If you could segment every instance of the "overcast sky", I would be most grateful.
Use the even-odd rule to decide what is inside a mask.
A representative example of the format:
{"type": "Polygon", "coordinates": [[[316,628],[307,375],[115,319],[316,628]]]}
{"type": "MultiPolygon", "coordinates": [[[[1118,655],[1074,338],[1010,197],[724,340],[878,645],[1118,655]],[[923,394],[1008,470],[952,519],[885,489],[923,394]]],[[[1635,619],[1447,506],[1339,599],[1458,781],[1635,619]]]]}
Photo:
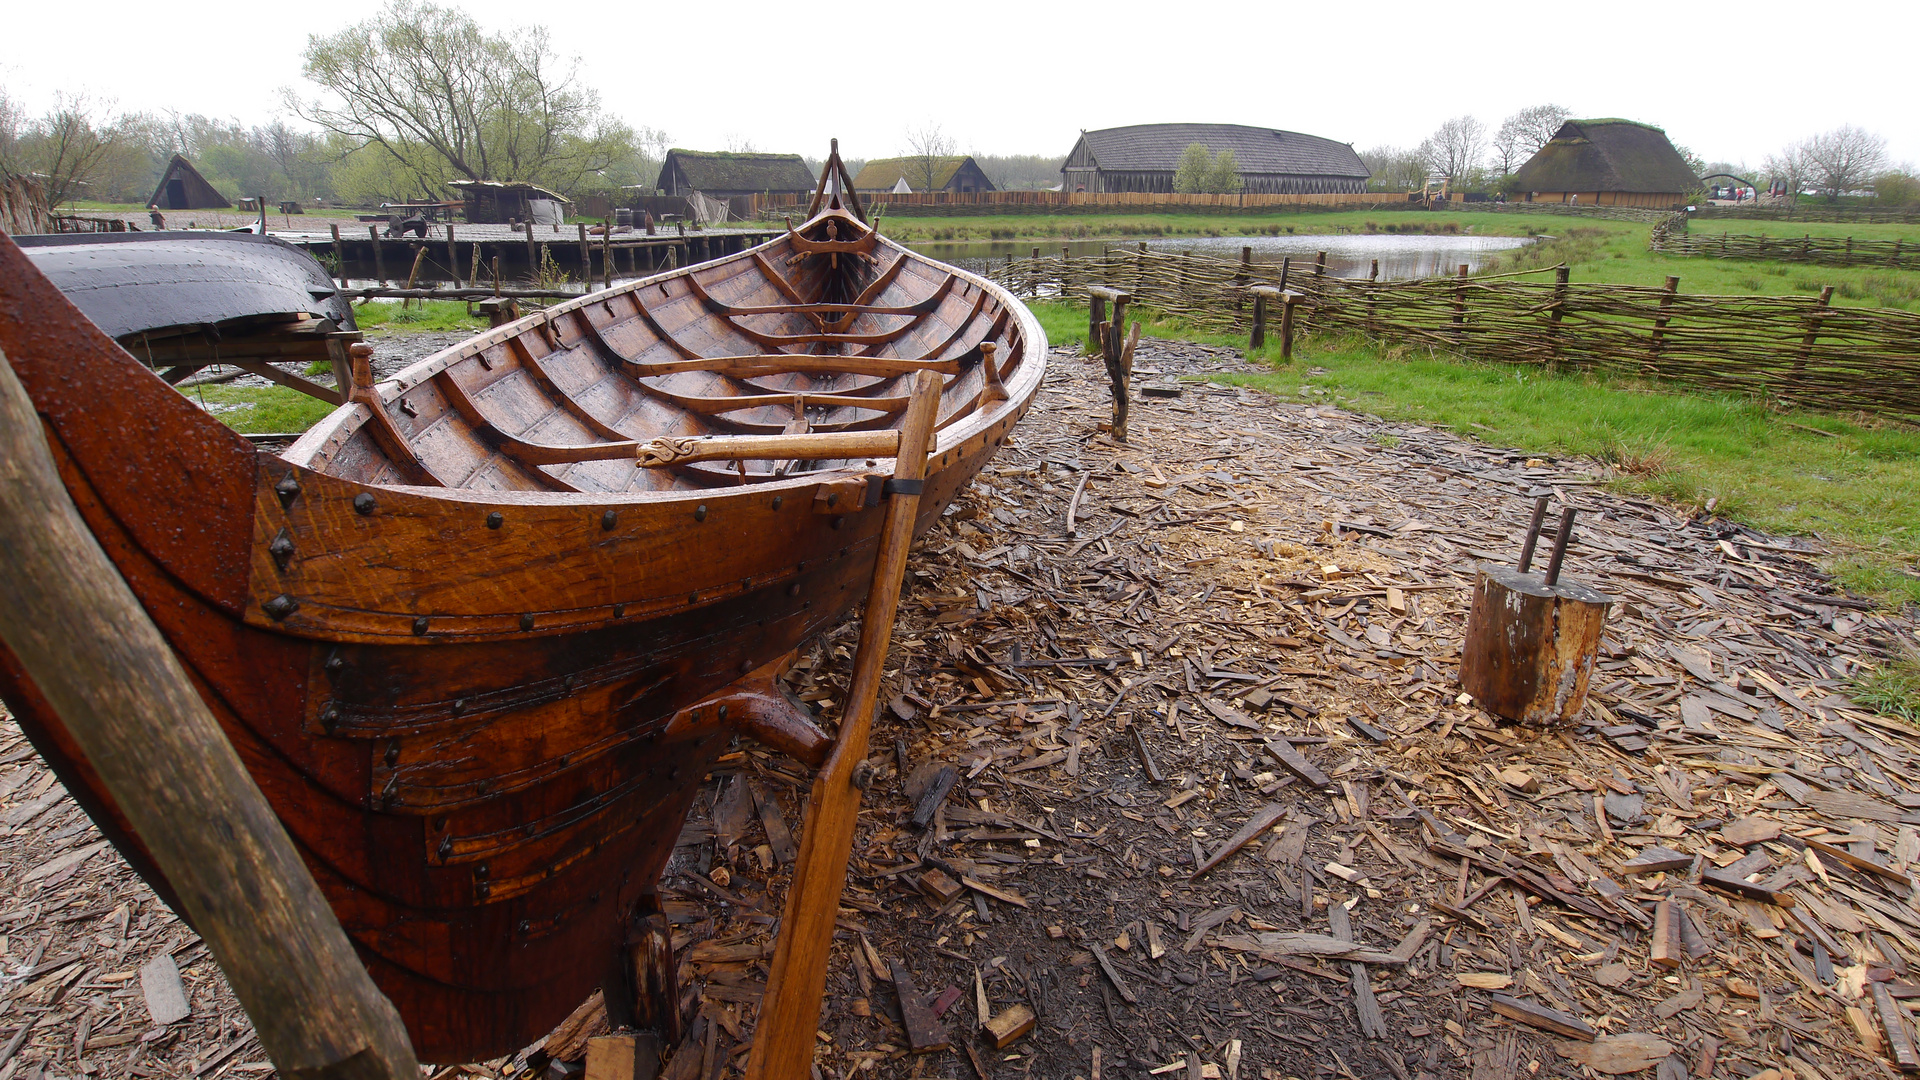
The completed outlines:
{"type": "MultiPolygon", "coordinates": [[[[707,5],[554,4],[475,0],[462,5],[491,30],[544,19],[561,53],[575,57],[610,111],[634,125],[664,129],[678,147],[724,150],[730,142],[820,157],[835,134],[850,158],[903,153],[909,127],[938,121],[965,151],[1066,154],[1081,129],[1164,121],[1230,122],[1298,130],[1366,147],[1415,144],[1447,117],[1473,113],[1493,128],[1511,111],[1550,100],[1582,116],[1618,116],[1656,124],[1704,158],[1758,164],[1784,142],[1850,122],[1886,136],[1893,161],[1920,162],[1920,123],[1913,106],[1919,4],[1894,2],[1575,5],[1535,4],[1512,8],[1472,3],[1234,4],[1201,2],[824,4],[749,0],[707,5]]],[[[281,87],[312,93],[298,74],[307,33],[326,33],[374,14],[381,0],[347,0],[269,9],[217,8],[170,20],[147,3],[99,0],[80,9],[45,3],[13,4],[0,45],[0,86],[38,112],[58,91],[83,92],[130,111],[172,109],[261,124],[278,117],[281,87]]]]}

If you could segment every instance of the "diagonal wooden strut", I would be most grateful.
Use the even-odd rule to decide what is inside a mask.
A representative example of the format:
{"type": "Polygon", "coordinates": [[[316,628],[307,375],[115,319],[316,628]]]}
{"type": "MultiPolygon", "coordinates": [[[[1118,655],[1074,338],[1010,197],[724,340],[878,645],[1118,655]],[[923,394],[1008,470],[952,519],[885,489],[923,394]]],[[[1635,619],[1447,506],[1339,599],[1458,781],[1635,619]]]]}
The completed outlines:
{"type": "Polygon", "coordinates": [[[857,779],[859,767],[865,766],[869,734],[915,524],[926,461],[926,449],[937,412],[942,383],[935,374],[923,371],[916,376],[894,475],[909,486],[889,498],[839,739],[814,784],[765,996],[746,1073],[748,1080],[795,1080],[809,1075],[834,929],[862,795],[857,779]]]}

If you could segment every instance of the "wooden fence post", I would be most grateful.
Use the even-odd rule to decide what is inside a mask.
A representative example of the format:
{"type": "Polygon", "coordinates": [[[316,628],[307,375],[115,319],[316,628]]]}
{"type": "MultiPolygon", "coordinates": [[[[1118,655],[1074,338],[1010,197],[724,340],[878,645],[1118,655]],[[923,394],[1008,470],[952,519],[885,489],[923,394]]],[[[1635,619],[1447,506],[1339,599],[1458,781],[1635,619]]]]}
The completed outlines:
{"type": "Polygon", "coordinates": [[[1243,293],[1251,280],[1252,247],[1244,244],[1241,249],[1240,265],[1234,280],[1236,288],[1242,292],[1236,292],[1235,301],[1235,308],[1236,312],[1243,309],[1243,293]]]}
{"type": "Polygon", "coordinates": [[[1301,298],[1299,293],[1288,291],[1283,293],[1282,300],[1281,327],[1282,361],[1291,361],[1293,353],[1294,325],[1294,308],[1301,298]]]}
{"type": "Polygon", "coordinates": [[[1470,269],[1468,264],[1459,264],[1457,268],[1452,320],[1454,328],[1454,336],[1456,343],[1464,343],[1465,338],[1466,308],[1466,280],[1469,275],[1470,269]]]}
{"type": "Polygon", "coordinates": [[[1270,302],[1280,300],[1281,290],[1268,286],[1256,286],[1249,290],[1253,297],[1253,310],[1249,349],[1254,350],[1264,347],[1266,340],[1266,324],[1270,309],[1270,302]]]}
{"type": "Polygon", "coordinates": [[[1557,367],[1560,357],[1560,334],[1565,308],[1566,298],[1569,290],[1570,268],[1564,263],[1555,269],[1555,282],[1550,309],[1549,348],[1549,365],[1557,367]]]}
{"type": "Polygon", "coordinates": [[[382,244],[378,225],[370,225],[369,230],[375,262],[376,274],[380,287],[388,284],[385,268],[382,244]]]}
{"type": "Polygon", "coordinates": [[[1680,279],[1678,276],[1668,276],[1665,280],[1659,304],[1660,314],[1656,316],[1650,338],[1650,360],[1653,366],[1649,370],[1650,374],[1657,372],[1657,364],[1664,346],[1664,341],[1670,317],[1666,312],[1670,309],[1676,297],[1680,279]]]}
{"type": "Polygon", "coordinates": [[[337,264],[339,283],[343,289],[349,285],[349,276],[347,270],[343,247],[338,224],[330,224],[333,251],[337,264]]]}
{"type": "Polygon", "coordinates": [[[1834,286],[1824,286],[1818,298],[1814,303],[1813,313],[1808,316],[1808,327],[1796,356],[1792,371],[1792,381],[1796,383],[1802,381],[1823,321],[1831,308],[1831,297],[1834,291],[1834,286]]]}
{"type": "Polygon", "coordinates": [[[78,513],[58,473],[33,404],[4,355],[0,355],[0,544],[10,555],[10,572],[0,576],[0,637],[18,658],[173,887],[187,917],[214,955],[280,1074],[310,1080],[418,1080],[420,1072],[400,1017],[370,978],[289,837],[175,655],[78,513]]]}

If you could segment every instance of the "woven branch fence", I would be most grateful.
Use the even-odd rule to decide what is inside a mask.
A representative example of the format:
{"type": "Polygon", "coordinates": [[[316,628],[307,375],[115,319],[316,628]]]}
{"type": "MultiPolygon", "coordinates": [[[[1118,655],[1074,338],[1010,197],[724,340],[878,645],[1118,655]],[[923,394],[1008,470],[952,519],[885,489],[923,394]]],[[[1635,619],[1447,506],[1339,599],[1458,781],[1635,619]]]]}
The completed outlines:
{"type": "Polygon", "coordinates": [[[1857,240],[1851,237],[1842,238],[1805,236],[1798,238],[1745,234],[1694,235],[1689,232],[1685,215],[1673,215],[1672,219],[1656,224],[1651,232],[1649,249],[1670,255],[1745,260],[1769,260],[1839,266],[1858,266],[1920,269],[1920,244],[1901,240],[1857,240]]]}
{"type": "Polygon", "coordinates": [[[1699,219],[1758,220],[1853,223],[1920,223],[1920,207],[1813,207],[1797,206],[1790,208],[1759,207],[1747,208],[1716,206],[1700,206],[1692,215],[1699,219]]]}
{"type": "Polygon", "coordinates": [[[1909,422],[1920,421],[1920,314],[1878,308],[1832,307],[1812,297],[1739,297],[1690,295],[1652,287],[1539,281],[1541,271],[1501,276],[1380,282],[1329,277],[1310,263],[1273,265],[1140,250],[1110,250],[1104,257],[1041,257],[992,263],[988,274],[1019,295],[1043,299],[1086,300],[1088,286],[1103,285],[1128,290],[1134,302],[1214,331],[1247,331],[1253,308],[1248,289],[1279,285],[1300,294],[1296,332],[1348,333],[1508,363],[1641,376],[1706,390],[1745,393],[1806,407],[1867,412],[1909,422]]]}

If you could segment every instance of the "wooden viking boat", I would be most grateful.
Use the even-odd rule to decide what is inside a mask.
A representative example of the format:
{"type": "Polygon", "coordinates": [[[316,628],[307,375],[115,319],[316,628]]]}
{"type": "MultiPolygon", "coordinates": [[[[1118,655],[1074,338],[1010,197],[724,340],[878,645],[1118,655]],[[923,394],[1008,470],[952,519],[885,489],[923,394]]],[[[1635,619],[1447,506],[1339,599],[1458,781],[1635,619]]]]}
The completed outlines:
{"type": "MultiPolygon", "coordinates": [[[[753,250],[583,297],[492,330],[375,384],[357,347],[348,402],[280,455],[258,451],[154,376],[79,313],[9,241],[0,240],[0,344],[42,417],[52,452],[81,515],[171,645],[286,828],[378,985],[396,1005],[423,1060],[472,1061],[507,1053],[537,1039],[598,986],[620,1016],[624,935],[649,903],[702,777],[735,734],[747,734],[818,765],[831,743],[773,683],[783,657],[842,617],[867,591],[902,417],[917,372],[940,398],[916,527],[925,529],[1004,441],[1041,384],[1048,343],[1034,316],[997,285],[904,250],[868,227],[835,156],[804,224],[753,250]]],[[[69,788],[135,867],[171,901],[168,885],[17,658],[0,648],[0,694],[69,788]]]]}

